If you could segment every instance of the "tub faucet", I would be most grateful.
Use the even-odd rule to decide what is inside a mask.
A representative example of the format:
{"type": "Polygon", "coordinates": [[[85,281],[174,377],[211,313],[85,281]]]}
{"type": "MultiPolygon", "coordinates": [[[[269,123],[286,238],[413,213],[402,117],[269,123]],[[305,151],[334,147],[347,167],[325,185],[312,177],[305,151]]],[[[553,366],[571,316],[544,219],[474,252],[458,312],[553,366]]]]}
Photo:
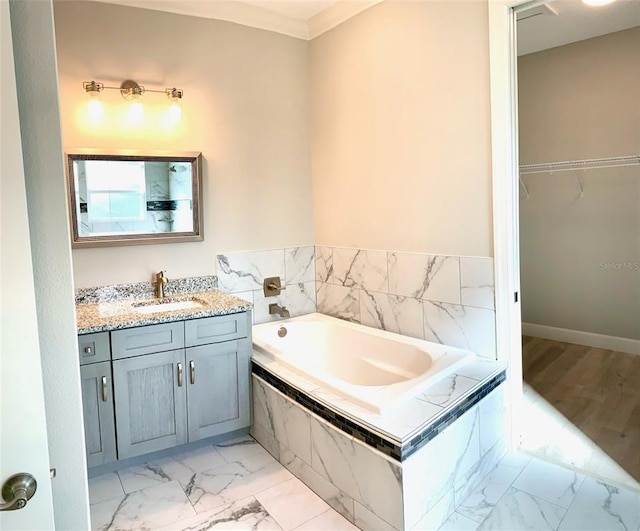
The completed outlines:
{"type": "Polygon", "coordinates": [[[290,313],[289,311],[285,306],[281,306],[276,303],[271,303],[273,304],[269,304],[269,314],[272,315],[276,314],[279,315],[283,318],[288,318],[290,317],[290,313]]]}
{"type": "Polygon", "coordinates": [[[164,298],[165,294],[164,292],[165,286],[169,279],[165,275],[165,271],[161,271],[155,274],[155,287],[156,297],[160,299],[164,298]]]}

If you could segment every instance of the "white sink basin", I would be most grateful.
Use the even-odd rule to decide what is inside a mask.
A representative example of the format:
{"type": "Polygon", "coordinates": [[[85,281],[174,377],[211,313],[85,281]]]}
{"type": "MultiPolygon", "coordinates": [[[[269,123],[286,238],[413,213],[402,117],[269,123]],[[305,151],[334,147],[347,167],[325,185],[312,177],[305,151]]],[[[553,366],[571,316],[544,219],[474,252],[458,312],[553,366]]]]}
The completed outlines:
{"type": "Polygon", "coordinates": [[[193,309],[204,306],[204,304],[196,299],[191,299],[189,300],[180,300],[176,301],[172,300],[168,300],[161,302],[149,303],[133,304],[134,308],[137,312],[145,314],[155,313],[178,310],[193,309]]]}

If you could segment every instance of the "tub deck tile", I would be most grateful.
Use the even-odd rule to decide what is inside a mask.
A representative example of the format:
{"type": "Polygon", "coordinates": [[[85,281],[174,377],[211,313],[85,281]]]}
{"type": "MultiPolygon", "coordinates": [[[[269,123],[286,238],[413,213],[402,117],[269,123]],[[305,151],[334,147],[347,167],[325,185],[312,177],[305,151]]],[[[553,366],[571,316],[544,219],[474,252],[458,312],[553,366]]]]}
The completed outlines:
{"type": "MultiPolygon", "coordinates": [[[[478,381],[477,385],[468,388],[465,393],[453,393],[446,408],[416,398],[411,400],[392,414],[384,416],[372,414],[325,390],[316,389],[308,393],[301,391],[270,370],[277,364],[272,363],[266,368],[261,363],[262,359],[253,359],[252,368],[253,374],[308,410],[345,433],[363,442],[397,461],[402,461],[421,448],[506,380],[506,372],[503,364],[496,363],[491,377],[478,381]],[[402,430],[403,424],[407,419],[415,419],[416,425],[412,431],[402,430]],[[496,366],[500,371],[495,373],[496,366]]],[[[478,366],[465,374],[478,373],[478,366]]],[[[483,362],[481,368],[486,372],[487,362],[483,362]]],[[[466,382],[470,377],[461,377],[466,382]]]]}

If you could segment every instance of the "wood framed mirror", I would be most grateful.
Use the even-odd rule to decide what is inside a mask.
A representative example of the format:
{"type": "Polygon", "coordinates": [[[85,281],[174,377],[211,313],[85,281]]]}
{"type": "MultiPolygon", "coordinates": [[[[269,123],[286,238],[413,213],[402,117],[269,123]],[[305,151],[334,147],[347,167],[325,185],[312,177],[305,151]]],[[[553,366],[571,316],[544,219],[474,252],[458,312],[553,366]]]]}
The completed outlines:
{"type": "Polygon", "coordinates": [[[202,213],[202,155],[198,152],[144,152],[121,150],[70,149],[66,153],[72,248],[169,243],[203,240],[202,213]]]}

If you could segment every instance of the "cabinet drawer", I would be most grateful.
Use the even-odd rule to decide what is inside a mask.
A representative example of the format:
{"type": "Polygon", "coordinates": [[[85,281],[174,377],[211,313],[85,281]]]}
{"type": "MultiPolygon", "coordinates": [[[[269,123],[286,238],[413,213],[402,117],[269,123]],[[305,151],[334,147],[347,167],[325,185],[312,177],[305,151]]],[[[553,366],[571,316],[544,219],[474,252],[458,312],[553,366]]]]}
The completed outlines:
{"type": "Polygon", "coordinates": [[[78,350],[80,362],[80,365],[84,365],[92,363],[96,363],[110,360],[110,353],[109,332],[100,332],[78,336],[78,350]]]}
{"type": "Polygon", "coordinates": [[[116,442],[113,399],[112,392],[112,379],[111,362],[94,363],[82,366],[80,370],[83,402],[83,411],[86,453],[88,467],[96,466],[111,462],[116,460],[116,442]]]}
{"type": "Polygon", "coordinates": [[[188,347],[220,342],[246,337],[248,330],[248,313],[239,313],[237,314],[220,316],[190,320],[185,322],[185,330],[186,346],[188,347]]]}
{"type": "Polygon", "coordinates": [[[163,324],[146,326],[116,331],[111,332],[111,338],[113,359],[119,359],[132,357],[146,354],[171,350],[179,349],[184,347],[184,322],[176,322],[163,324]]]}

